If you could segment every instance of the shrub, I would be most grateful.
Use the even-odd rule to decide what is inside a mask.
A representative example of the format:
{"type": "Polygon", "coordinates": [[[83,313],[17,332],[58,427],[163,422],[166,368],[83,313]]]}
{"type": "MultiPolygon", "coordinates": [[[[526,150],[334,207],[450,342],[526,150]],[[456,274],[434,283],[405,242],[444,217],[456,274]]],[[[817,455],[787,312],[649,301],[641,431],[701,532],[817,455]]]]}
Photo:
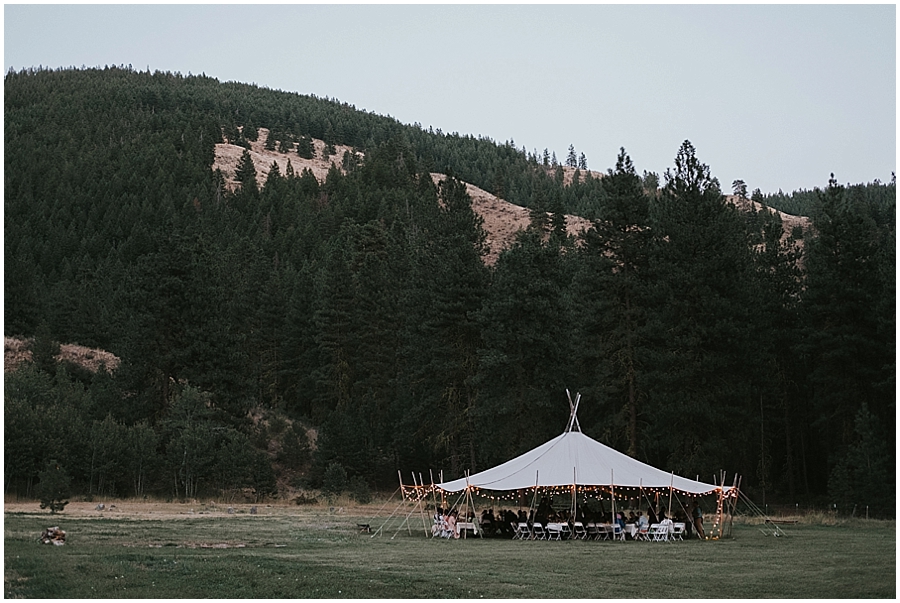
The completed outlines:
{"type": "Polygon", "coordinates": [[[53,514],[62,511],[69,501],[67,500],[71,494],[71,478],[64,468],[56,460],[51,460],[46,469],[39,474],[39,483],[35,489],[40,500],[40,509],[49,508],[53,514]]]}
{"type": "Polygon", "coordinates": [[[340,463],[330,463],[325,472],[322,485],[322,491],[330,500],[339,495],[347,489],[348,480],[346,471],[340,463]]]}
{"type": "Polygon", "coordinates": [[[349,480],[348,487],[349,492],[352,499],[361,504],[368,504],[372,499],[371,491],[367,482],[362,476],[354,476],[349,480]]]}

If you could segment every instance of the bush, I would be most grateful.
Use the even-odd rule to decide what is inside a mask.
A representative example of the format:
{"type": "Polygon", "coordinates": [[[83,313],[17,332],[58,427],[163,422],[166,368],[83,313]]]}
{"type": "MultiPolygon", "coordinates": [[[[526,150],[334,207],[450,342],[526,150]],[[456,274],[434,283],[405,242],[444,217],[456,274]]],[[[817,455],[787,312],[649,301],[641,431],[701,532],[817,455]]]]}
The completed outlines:
{"type": "Polygon", "coordinates": [[[310,449],[308,437],[304,428],[297,424],[295,424],[286,430],[282,439],[282,448],[278,459],[294,469],[305,466],[309,462],[310,456],[310,449]]]}
{"type": "Polygon", "coordinates": [[[53,514],[62,511],[69,501],[67,500],[71,494],[71,478],[64,468],[56,460],[51,460],[47,468],[39,474],[39,483],[35,489],[40,500],[40,509],[49,508],[53,514]]]}
{"type": "Polygon", "coordinates": [[[330,463],[325,472],[322,485],[322,491],[329,500],[339,495],[347,489],[348,480],[346,471],[340,463],[330,463]]]}
{"type": "Polygon", "coordinates": [[[307,494],[301,491],[294,500],[296,505],[313,505],[318,503],[318,499],[312,496],[307,496],[307,494]]]}
{"type": "Polygon", "coordinates": [[[354,476],[349,480],[348,487],[349,492],[352,499],[361,504],[368,504],[372,499],[371,491],[367,482],[360,476],[354,476]]]}

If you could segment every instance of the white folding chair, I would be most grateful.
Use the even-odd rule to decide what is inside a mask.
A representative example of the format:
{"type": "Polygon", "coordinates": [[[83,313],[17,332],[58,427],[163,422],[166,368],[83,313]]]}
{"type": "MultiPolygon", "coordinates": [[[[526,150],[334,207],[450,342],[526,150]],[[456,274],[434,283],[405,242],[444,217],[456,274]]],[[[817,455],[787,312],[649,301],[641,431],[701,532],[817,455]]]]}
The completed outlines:
{"type": "Polygon", "coordinates": [[[561,540],[562,530],[560,524],[556,523],[548,523],[546,527],[546,534],[548,540],[561,540]]]}
{"type": "Polygon", "coordinates": [[[597,528],[598,532],[597,539],[600,540],[608,540],[612,537],[613,533],[613,529],[611,525],[605,524],[598,524],[597,528]]]}
{"type": "Polygon", "coordinates": [[[668,539],[670,527],[667,523],[657,524],[657,528],[653,536],[653,541],[658,542],[663,541],[668,542],[669,537],[668,539]]]}
{"type": "Polygon", "coordinates": [[[613,540],[618,540],[625,541],[625,532],[621,525],[616,523],[612,525],[613,531],[612,536],[613,540]]]}
{"type": "Polygon", "coordinates": [[[650,525],[643,524],[638,530],[635,536],[635,540],[651,541],[650,534],[650,525]]]}
{"type": "Polygon", "coordinates": [[[532,526],[532,539],[537,540],[545,540],[547,536],[542,524],[535,521],[532,526]]]}
{"type": "Polygon", "coordinates": [[[673,524],[672,535],[673,539],[683,540],[684,535],[685,531],[685,524],[681,522],[677,522],[673,524]]]}
{"type": "Polygon", "coordinates": [[[531,538],[531,533],[528,524],[525,522],[521,522],[516,525],[514,534],[513,539],[525,540],[531,538]]]}
{"type": "Polygon", "coordinates": [[[586,538],[591,539],[599,539],[599,529],[595,523],[587,523],[587,529],[586,538]]]}
{"type": "Polygon", "coordinates": [[[574,524],[573,537],[576,539],[587,539],[588,533],[584,526],[581,522],[575,522],[574,524]]]}
{"type": "Polygon", "coordinates": [[[572,536],[570,528],[568,523],[559,523],[558,526],[559,526],[561,539],[570,539],[572,536]]]}

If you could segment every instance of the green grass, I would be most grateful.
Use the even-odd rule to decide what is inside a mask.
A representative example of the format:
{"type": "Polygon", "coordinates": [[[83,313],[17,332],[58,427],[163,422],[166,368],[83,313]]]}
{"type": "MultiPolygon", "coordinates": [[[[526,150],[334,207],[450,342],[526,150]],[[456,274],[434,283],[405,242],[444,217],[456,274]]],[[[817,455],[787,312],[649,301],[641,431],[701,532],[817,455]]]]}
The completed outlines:
{"type": "Polygon", "coordinates": [[[40,513],[5,513],[5,597],[54,598],[621,598],[894,598],[896,594],[896,535],[894,522],[861,521],[838,525],[799,525],[786,527],[787,537],[766,536],[754,525],[735,525],[735,539],[712,542],[647,543],[635,542],[527,542],[492,539],[438,540],[423,537],[421,528],[411,536],[405,531],[373,537],[356,533],[356,516],[330,515],[325,509],[282,508],[269,515],[223,514],[169,516],[165,519],[57,516],[40,513]],[[68,543],[61,547],[42,545],[36,540],[43,529],[55,524],[67,531],[68,543]],[[200,544],[228,544],[231,548],[200,548],[200,544]]]}

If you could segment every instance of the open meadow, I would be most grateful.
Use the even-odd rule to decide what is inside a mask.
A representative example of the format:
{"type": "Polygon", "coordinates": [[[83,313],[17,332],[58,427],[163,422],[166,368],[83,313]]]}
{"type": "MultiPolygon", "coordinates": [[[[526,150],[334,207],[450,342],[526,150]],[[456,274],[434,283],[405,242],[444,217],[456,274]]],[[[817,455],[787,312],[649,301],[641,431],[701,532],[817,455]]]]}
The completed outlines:
{"type": "Polygon", "coordinates": [[[37,503],[6,503],[4,517],[4,594],[6,598],[625,598],[896,598],[896,534],[894,521],[805,521],[784,527],[786,537],[764,535],[760,525],[737,519],[733,539],[666,543],[565,541],[537,542],[494,539],[436,540],[424,537],[421,517],[413,515],[413,531],[391,529],[373,537],[358,531],[357,522],[370,522],[375,529],[385,520],[373,518],[382,505],[339,508],[324,506],[258,505],[258,514],[250,514],[250,505],[236,505],[230,514],[227,505],[123,502],[99,512],[95,503],[72,502],[59,516],[40,511],[37,503]],[[57,525],[68,533],[65,546],[42,545],[37,541],[43,529],[57,525]]]}

